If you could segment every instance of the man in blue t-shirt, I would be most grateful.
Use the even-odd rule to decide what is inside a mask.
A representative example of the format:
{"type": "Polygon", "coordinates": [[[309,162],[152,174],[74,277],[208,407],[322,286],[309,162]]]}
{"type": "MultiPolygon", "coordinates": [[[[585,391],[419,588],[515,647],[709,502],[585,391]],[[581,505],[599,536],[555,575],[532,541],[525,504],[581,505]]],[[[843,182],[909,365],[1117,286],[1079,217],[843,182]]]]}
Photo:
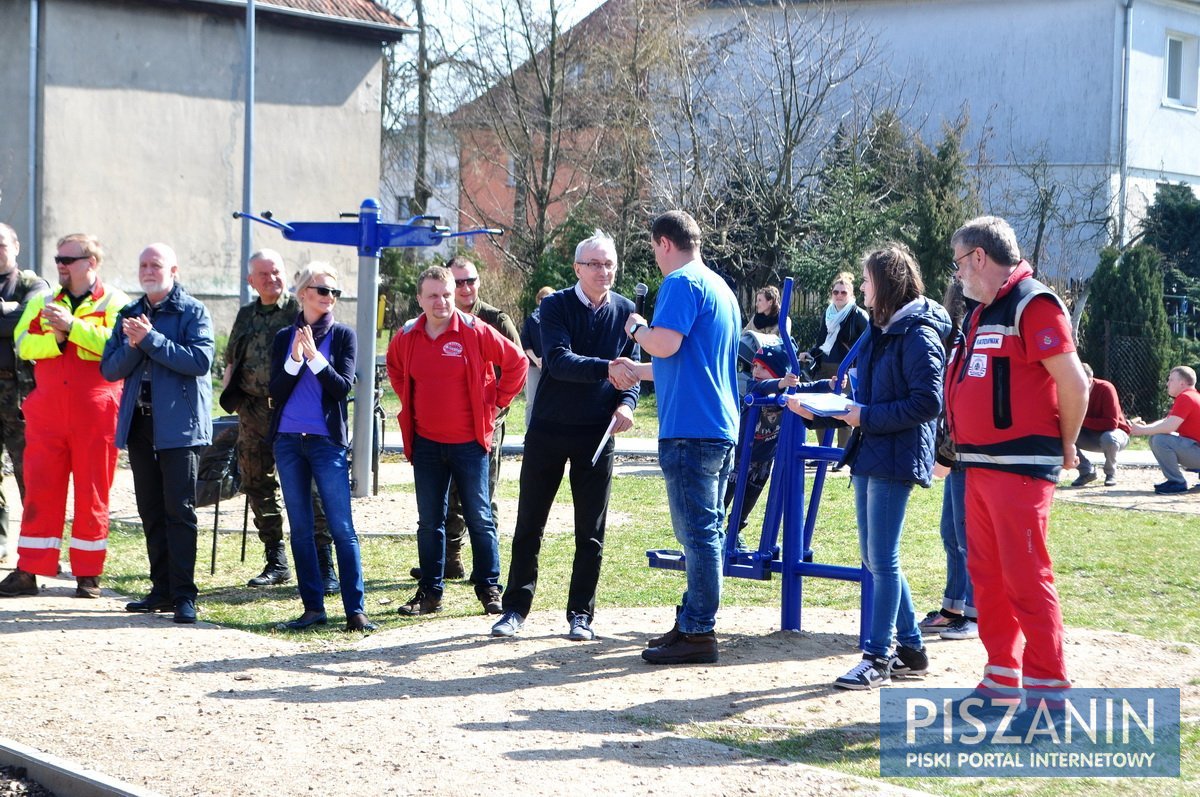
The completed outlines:
{"type": "Polygon", "coordinates": [[[737,299],[723,280],[700,260],[700,227],[689,214],[673,210],[655,219],[651,232],[656,261],[664,276],[656,301],[653,326],[635,312],[626,323],[626,333],[654,358],[651,363],[641,364],[622,359],[623,370],[613,381],[620,389],[628,379],[652,379],[656,386],[660,430],[659,461],[664,475],[674,531],[685,552],[687,583],[673,630],[650,641],[642,656],[650,664],[711,663],[718,659],[715,618],[720,601],[723,540],[723,498],[731,466],[738,427],[736,356],[741,322],[737,299]]]}

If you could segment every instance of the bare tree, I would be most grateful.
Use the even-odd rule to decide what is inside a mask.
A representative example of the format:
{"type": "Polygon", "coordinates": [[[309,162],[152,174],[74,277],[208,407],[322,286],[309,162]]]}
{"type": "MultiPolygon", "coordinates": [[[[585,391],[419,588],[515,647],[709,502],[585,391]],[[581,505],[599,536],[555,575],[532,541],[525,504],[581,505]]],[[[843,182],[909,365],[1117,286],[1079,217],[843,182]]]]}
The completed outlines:
{"type": "MultiPolygon", "coordinates": [[[[823,152],[839,131],[864,129],[876,113],[899,106],[904,93],[903,81],[879,79],[885,69],[873,36],[850,18],[825,5],[749,4],[720,15],[704,15],[691,21],[691,35],[678,41],[668,73],[659,78],[667,111],[654,119],[655,138],[664,164],[653,173],[667,175],[653,186],[659,201],[691,209],[709,229],[706,247],[712,260],[738,281],[742,294],[748,298],[757,285],[776,281],[787,272],[791,253],[806,234],[803,219],[809,196],[825,166],[823,152]]],[[[688,12],[681,4],[680,18],[688,12]]]]}

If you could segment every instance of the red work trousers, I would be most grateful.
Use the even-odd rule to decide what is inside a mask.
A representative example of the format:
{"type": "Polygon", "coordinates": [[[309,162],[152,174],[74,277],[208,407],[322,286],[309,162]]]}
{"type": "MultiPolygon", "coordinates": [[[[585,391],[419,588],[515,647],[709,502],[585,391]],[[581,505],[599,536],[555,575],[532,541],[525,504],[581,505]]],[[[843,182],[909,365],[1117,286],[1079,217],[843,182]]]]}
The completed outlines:
{"type": "Polygon", "coordinates": [[[71,570],[74,577],[99,576],[103,572],[109,527],[109,494],[118,458],[114,443],[120,385],[101,381],[81,389],[80,385],[54,384],[37,387],[22,407],[26,420],[26,443],[25,458],[26,490],[18,549],[18,569],[38,575],[54,576],[58,571],[59,552],[66,522],[66,500],[69,478],[74,482],[74,513],[69,550],[71,570]]]}
{"type": "Polygon", "coordinates": [[[1063,650],[1063,622],[1049,554],[1046,546],[1049,515],[1056,484],[1020,474],[979,468],[967,468],[966,487],[967,562],[979,616],[979,633],[989,659],[979,689],[996,693],[1023,687],[1030,692],[1069,688],[1063,650]]]}

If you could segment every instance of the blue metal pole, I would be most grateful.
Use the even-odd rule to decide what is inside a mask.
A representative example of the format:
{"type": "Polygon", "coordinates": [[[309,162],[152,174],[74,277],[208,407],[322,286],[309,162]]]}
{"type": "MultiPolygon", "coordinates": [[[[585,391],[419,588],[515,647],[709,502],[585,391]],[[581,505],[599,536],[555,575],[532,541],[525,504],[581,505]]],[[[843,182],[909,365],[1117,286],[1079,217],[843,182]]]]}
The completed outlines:
{"type": "Polygon", "coordinates": [[[377,241],[378,235],[379,207],[377,200],[366,198],[360,207],[358,226],[358,246],[359,262],[356,331],[358,342],[352,448],[352,496],[364,497],[370,492],[374,420],[373,411],[374,407],[376,360],[376,325],[378,298],[378,278],[380,249],[377,241]]]}

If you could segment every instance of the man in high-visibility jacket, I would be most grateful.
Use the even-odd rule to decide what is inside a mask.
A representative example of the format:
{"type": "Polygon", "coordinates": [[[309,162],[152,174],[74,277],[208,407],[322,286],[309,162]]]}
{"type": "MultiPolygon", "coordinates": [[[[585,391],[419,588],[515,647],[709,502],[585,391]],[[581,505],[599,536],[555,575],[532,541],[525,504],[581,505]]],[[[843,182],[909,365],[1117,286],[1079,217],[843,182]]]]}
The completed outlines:
{"type": "Polygon", "coordinates": [[[55,259],[61,284],[56,293],[31,299],[15,329],[17,356],[34,362],[35,388],[22,407],[26,420],[25,468],[28,478],[19,540],[17,569],[0,583],[0,598],[37,594],[36,575],[53,576],[58,572],[59,552],[65,524],[65,506],[69,478],[74,482],[74,513],[69,550],[71,570],[77,581],[76,598],[100,598],[99,576],[103,573],[109,525],[108,501],[117,459],[114,440],[121,385],[108,382],[100,372],[101,357],[119,311],[131,300],[124,292],[104,286],[97,274],[104,255],[100,242],[88,234],[71,234],[59,240],[55,259]]]}

